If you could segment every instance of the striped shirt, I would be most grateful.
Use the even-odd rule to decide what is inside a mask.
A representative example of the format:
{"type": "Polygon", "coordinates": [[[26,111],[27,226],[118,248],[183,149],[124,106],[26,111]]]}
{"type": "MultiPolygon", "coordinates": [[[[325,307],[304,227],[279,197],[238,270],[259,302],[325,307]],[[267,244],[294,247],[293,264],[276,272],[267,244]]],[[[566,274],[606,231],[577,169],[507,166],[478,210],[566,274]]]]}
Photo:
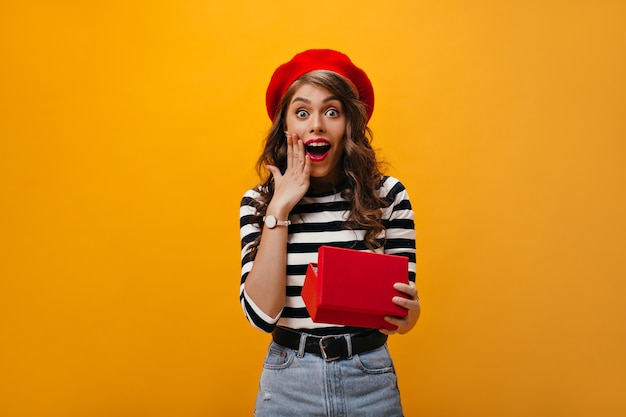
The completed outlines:
{"type": "MultiPolygon", "coordinates": [[[[286,297],[283,309],[277,317],[270,317],[263,312],[245,292],[245,282],[254,262],[250,256],[252,244],[260,232],[260,225],[253,222],[253,218],[257,213],[257,199],[260,195],[258,189],[248,190],[243,196],[240,207],[241,267],[240,300],[245,315],[253,326],[265,332],[271,332],[276,325],[297,329],[316,329],[336,327],[343,327],[334,324],[316,323],[311,320],[301,296],[301,291],[308,264],[317,262],[318,248],[322,245],[326,245],[368,251],[364,239],[365,229],[346,229],[345,224],[350,206],[340,193],[312,197],[306,196],[294,207],[289,216],[291,223],[288,230],[287,253],[287,280],[286,297]]],[[[382,223],[385,230],[376,238],[383,246],[375,252],[405,256],[408,258],[408,280],[414,283],[416,266],[414,216],[407,192],[403,185],[395,177],[384,177],[378,194],[390,204],[383,209],[382,223]]]]}

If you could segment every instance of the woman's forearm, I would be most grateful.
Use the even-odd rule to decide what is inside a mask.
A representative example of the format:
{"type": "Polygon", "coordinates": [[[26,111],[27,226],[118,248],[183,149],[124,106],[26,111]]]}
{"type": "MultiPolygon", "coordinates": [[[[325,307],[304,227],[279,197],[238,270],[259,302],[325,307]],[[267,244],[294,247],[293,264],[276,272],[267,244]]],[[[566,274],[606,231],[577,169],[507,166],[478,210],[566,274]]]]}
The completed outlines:
{"type": "MultiPolygon", "coordinates": [[[[253,265],[245,283],[245,289],[246,293],[262,311],[270,317],[275,318],[283,308],[286,294],[286,276],[288,227],[278,226],[272,229],[264,226],[261,239],[253,265]]],[[[287,219],[289,212],[284,210],[274,210],[270,203],[267,213],[273,215],[279,219],[287,219]]]]}

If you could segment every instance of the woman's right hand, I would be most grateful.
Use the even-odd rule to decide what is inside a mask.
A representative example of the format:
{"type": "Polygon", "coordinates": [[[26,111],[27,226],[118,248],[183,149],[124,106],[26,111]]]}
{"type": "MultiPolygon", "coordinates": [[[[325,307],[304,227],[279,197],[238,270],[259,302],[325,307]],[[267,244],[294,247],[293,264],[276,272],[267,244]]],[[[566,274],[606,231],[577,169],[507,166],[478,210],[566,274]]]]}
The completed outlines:
{"type": "MultiPolygon", "coordinates": [[[[276,166],[268,165],[266,167],[272,174],[274,178],[275,188],[273,197],[270,203],[272,214],[282,219],[286,218],[291,210],[307,192],[310,182],[310,166],[311,162],[309,157],[306,153],[304,143],[299,138],[297,134],[291,134],[287,133],[287,169],[283,175],[276,166]]],[[[270,213],[270,206],[266,212],[270,213]]]]}

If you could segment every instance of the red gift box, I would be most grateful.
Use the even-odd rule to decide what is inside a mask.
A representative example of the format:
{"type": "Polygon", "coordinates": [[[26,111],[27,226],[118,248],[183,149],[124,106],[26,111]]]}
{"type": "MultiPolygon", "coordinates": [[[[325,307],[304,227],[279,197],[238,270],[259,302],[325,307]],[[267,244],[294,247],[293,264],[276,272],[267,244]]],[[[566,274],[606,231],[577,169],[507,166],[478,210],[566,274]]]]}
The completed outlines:
{"type": "Polygon", "coordinates": [[[318,253],[318,263],[309,263],[301,294],[309,314],[314,322],[344,325],[349,326],[395,330],[398,327],[385,321],[383,317],[387,315],[406,317],[409,311],[391,302],[394,296],[407,296],[393,288],[393,284],[397,282],[408,283],[408,259],[402,256],[390,255],[326,246],[320,246],[318,253]]]}

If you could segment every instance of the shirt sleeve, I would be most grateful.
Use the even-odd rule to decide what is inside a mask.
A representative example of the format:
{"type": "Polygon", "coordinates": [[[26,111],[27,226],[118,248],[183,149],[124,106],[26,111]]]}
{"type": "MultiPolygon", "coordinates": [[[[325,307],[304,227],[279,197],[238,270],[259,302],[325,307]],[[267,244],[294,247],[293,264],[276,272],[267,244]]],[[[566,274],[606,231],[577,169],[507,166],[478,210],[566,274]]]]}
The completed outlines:
{"type": "Polygon", "coordinates": [[[410,282],[415,282],[416,276],[416,235],[414,223],[414,214],[407,191],[401,182],[394,178],[389,177],[384,181],[382,189],[386,192],[385,199],[390,203],[388,207],[384,209],[383,224],[385,228],[385,240],[384,249],[385,253],[396,255],[408,257],[408,277],[410,282]]]}
{"type": "Polygon", "coordinates": [[[256,199],[259,193],[253,190],[249,190],[242,198],[240,206],[240,228],[241,250],[241,276],[239,296],[241,305],[244,313],[249,322],[256,328],[265,332],[271,332],[274,328],[281,315],[282,311],[275,317],[271,317],[264,313],[248,295],[245,290],[245,285],[246,279],[253,266],[252,246],[257,237],[260,235],[260,226],[255,221],[258,203],[256,199]]]}

